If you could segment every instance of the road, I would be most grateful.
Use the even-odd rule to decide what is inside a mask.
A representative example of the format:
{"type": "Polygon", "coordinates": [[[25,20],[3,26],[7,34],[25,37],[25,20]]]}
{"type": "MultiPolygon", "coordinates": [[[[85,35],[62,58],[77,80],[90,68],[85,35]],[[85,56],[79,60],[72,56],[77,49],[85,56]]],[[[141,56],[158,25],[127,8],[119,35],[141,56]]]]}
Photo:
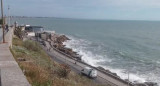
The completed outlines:
{"type": "MultiPolygon", "coordinates": [[[[76,65],[75,62],[75,60],[69,58],[65,55],[64,55],[56,50],[54,49],[52,49],[49,53],[45,47],[42,48],[47,52],[49,56],[51,56],[53,60],[59,63],[63,63],[64,65],[64,63],[70,66],[70,67],[74,72],[79,73],[80,73],[80,71],[85,67],[89,65],[87,65],[76,61],[76,65]]],[[[98,75],[96,79],[93,79],[94,82],[102,84],[108,85],[108,84],[112,86],[128,86],[128,84],[116,79],[115,78],[105,74],[102,72],[98,70],[97,71],[98,75]]]]}

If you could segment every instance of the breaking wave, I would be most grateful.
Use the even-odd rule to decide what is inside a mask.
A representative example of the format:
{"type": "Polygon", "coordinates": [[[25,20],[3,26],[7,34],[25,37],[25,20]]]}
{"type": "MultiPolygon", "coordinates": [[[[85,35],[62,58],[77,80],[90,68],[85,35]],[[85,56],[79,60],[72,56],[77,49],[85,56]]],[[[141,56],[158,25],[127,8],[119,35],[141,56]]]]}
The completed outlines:
{"type": "MultiPolygon", "coordinates": [[[[82,61],[83,61],[91,65],[96,67],[100,66],[106,69],[108,69],[112,72],[117,73],[117,75],[121,77],[123,79],[128,79],[128,71],[125,69],[111,68],[113,67],[101,64],[102,63],[113,63],[111,62],[115,59],[108,58],[108,56],[106,54],[104,55],[99,54],[98,51],[96,54],[94,50],[94,49],[96,50],[98,50],[96,49],[101,50],[101,46],[99,45],[100,46],[96,46],[94,47],[92,42],[82,39],[75,38],[71,36],[67,36],[72,40],[69,40],[65,42],[64,41],[64,45],[66,45],[66,47],[71,48],[80,55],[82,56],[82,61]]],[[[129,73],[129,80],[133,82],[144,82],[146,81],[145,78],[142,78],[144,77],[137,74],[129,73]]]]}

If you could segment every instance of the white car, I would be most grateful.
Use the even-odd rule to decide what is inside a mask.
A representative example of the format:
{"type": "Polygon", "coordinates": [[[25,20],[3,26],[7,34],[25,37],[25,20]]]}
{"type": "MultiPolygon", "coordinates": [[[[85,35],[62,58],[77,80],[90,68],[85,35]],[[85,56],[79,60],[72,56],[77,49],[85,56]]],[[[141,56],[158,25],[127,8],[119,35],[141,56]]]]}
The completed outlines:
{"type": "Polygon", "coordinates": [[[85,67],[85,68],[81,70],[81,74],[83,74],[91,78],[96,78],[97,76],[97,70],[93,69],[94,68],[85,67]]]}

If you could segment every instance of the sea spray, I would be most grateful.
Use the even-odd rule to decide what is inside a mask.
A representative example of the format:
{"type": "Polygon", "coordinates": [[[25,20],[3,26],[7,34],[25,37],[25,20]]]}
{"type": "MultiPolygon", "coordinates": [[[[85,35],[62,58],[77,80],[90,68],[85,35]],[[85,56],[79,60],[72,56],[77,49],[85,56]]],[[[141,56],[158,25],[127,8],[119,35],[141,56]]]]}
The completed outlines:
{"type": "MultiPolygon", "coordinates": [[[[96,54],[97,53],[92,53],[92,51],[88,51],[87,49],[91,44],[92,46],[92,43],[86,40],[82,39],[77,39],[74,37],[70,36],[68,37],[72,40],[69,40],[63,43],[65,46],[66,44],[66,47],[74,49],[72,50],[76,52],[81,55],[82,55],[82,61],[83,61],[93,66],[98,67],[100,66],[106,69],[108,69],[112,72],[117,73],[119,77],[120,76],[123,79],[128,79],[128,70],[124,69],[113,68],[106,65],[102,65],[101,63],[108,62],[108,63],[112,62],[112,59],[108,58],[107,59],[107,55],[104,56],[96,54]]],[[[130,78],[129,80],[133,82],[143,82],[147,81],[145,79],[141,77],[142,78],[138,77],[141,75],[130,73],[129,74],[130,78]]],[[[122,55],[122,52],[121,53],[122,55]]]]}
{"type": "Polygon", "coordinates": [[[117,72],[117,68],[122,74],[116,73],[122,77],[124,76],[128,77],[126,73],[125,72],[123,76],[123,70],[127,72],[129,69],[130,71],[131,76],[132,74],[137,76],[148,81],[157,82],[160,86],[160,52],[159,54],[160,48],[160,39],[159,41],[160,33],[160,21],[144,21],[124,20],[126,21],[120,20],[90,20],[74,19],[52,18],[13,18],[13,22],[11,23],[14,23],[14,21],[18,21],[19,24],[28,24],[35,25],[44,26],[45,29],[57,31],[55,32],[73,36],[76,39],[73,39],[77,41],[81,40],[81,41],[85,39],[86,42],[74,42],[78,44],[75,45],[73,44],[69,46],[72,47],[76,49],[83,54],[85,52],[91,52],[93,57],[89,57],[89,58],[94,59],[96,55],[101,57],[105,61],[96,62],[96,65],[102,65],[103,67],[107,66],[106,68],[111,70],[116,68],[115,72],[117,72]],[[79,48],[82,48],[83,50],[79,50],[79,48]],[[85,43],[87,42],[88,44],[85,43]],[[87,51],[82,51],[85,50],[87,51]]]}

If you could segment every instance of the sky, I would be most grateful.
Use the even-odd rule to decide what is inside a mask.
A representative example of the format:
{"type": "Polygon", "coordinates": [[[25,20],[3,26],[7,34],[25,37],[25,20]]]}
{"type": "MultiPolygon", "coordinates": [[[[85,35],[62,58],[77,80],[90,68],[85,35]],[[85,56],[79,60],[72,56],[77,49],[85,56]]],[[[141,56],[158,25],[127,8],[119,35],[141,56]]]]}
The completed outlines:
{"type": "Polygon", "coordinates": [[[160,0],[3,0],[4,4],[4,10],[6,15],[8,15],[8,11],[7,9],[9,4],[10,8],[10,12],[12,16],[22,16],[41,17],[54,17],[69,18],[88,19],[107,19],[126,20],[160,20],[160,0]]]}

